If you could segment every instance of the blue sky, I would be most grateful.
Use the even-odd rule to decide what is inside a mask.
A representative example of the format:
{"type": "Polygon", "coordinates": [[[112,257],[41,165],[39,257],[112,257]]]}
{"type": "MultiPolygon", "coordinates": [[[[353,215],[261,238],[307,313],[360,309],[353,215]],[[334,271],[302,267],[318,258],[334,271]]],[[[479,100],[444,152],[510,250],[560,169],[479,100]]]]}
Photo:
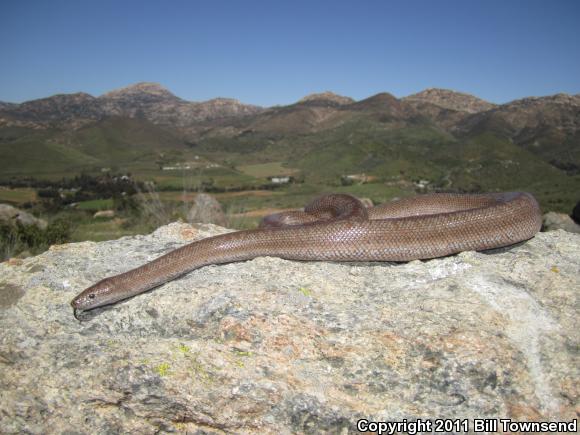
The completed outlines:
{"type": "Polygon", "coordinates": [[[501,103],[525,96],[580,92],[580,1],[570,0],[405,1],[314,1],[257,1],[247,0],[169,1],[1,0],[0,8],[0,100],[18,102],[59,93],[83,91],[96,95],[140,81],[157,81],[182,98],[199,101],[222,96],[260,105],[289,104],[310,93],[329,90],[358,99],[385,91],[400,97],[431,87],[442,87],[470,93],[491,101],[501,103]]]}

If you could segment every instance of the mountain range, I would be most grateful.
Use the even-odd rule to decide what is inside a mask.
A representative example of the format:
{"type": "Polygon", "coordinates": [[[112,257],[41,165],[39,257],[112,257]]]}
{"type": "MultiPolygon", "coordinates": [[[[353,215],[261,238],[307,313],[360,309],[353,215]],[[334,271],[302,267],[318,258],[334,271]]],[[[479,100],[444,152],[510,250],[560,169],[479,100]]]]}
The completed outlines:
{"type": "Polygon", "coordinates": [[[5,103],[0,102],[0,125],[39,128],[78,128],[109,117],[144,118],[156,124],[163,124],[179,127],[190,127],[201,121],[222,118],[236,117],[256,113],[263,110],[256,106],[242,104],[233,99],[219,98],[200,103],[186,101],[179,98],[158,84],[152,83],[139,83],[128,87],[112,91],[96,98],[86,93],[61,94],[17,104],[5,103]]]}
{"type": "Polygon", "coordinates": [[[451,131],[471,131],[475,129],[499,128],[516,140],[526,142],[541,130],[559,129],[566,136],[577,134],[579,128],[580,95],[557,94],[552,96],[524,98],[500,105],[494,104],[471,95],[450,90],[433,88],[399,99],[387,93],[380,93],[360,101],[329,92],[308,95],[294,104],[267,108],[242,103],[231,98],[217,98],[202,102],[185,101],[158,84],[144,82],[109,92],[97,97],[84,93],[60,94],[19,104],[0,102],[0,127],[18,126],[39,129],[75,129],[98,122],[111,117],[121,117],[145,119],[155,124],[179,129],[183,132],[201,132],[206,133],[210,130],[235,124],[246,130],[253,127],[276,131],[279,123],[294,127],[292,118],[308,117],[307,123],[311,129],[331,128],[344,121],[344,114],[351,112],[374,112],[402,122],[412,122],[423,116],[438,126],[451,131]]]}
{"type": "Polygon", "coordinates": [[[41,171],[66,172],[115,164],[121,167],[141,164],[143,168],[160,153],[170,160],[185,159],[192,152],[233,167],[242,164],[278,162],[297,169],[313,179],[328,182],[346,173],[368,173],[386,181],[425,178],[434,186],[463,190],[518,187],[541,182],[552,187],[576,185],[580,174],[580,95],[559,94],[543,97],[529,97],[502,104],[494,104],[468,94],[442,89],[430,89],[402,98],[386,93],[380,93],[359,101],[329,92],[308,95],[293,104],[266,108],[242,103],[234,99],[218,98],[203,102],[192,102],[181,99],[156,83],[139,83],[95,97],[85,93],[63,94],[17,104],[0,102],[0,162],[0,174],[13,176],[41,171]]]}

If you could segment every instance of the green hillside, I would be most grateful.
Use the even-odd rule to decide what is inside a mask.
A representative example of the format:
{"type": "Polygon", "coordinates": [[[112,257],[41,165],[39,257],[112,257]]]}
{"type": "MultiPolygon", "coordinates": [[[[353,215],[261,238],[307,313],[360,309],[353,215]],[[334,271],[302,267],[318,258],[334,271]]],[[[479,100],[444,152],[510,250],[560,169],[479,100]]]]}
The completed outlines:
{"type": "MultiPolygon", "coordinates": [[[[305,184],[320,186],[315,189],[335,190],[344,185],[344,177],[365,175],[373,186],[360,191],[376,192],[392,188],[412,192],[422,186],[428,190],[466,191],[527,190],[536,194],[546,209],[569,211],[578,200],[577,194],[580,190],[580,176],[558,168],[549,163],[551,156],[544,151],[540,153],[531,145],[523,146],[516,144],[497,129],[485,130],[474,129],[470,134],[456,137],[436,126],[425,117],[402,121],[373,111],[371,116],[364,112],[354,112],[331,125],[318,126],[311,131],[293,134],[273,128],[269,131],[246,129],[234,134],[213,132],[189,143],[174,130],[156,125],[144,119],[108,118],[91,125],[66,131],[13,128],[0,128],[0,173],[2,178],[29,176],[40,178],[71,177],[81,172],[100,173],[105,167],[114,171],[129,171],[139,180],[155,180],[162,189],[193,190],[211,188],[240,189],[257,187],[267,182],[266,176],[290,174],[305,184]],[[160,166],[173,165],[198,159],[199,164],[186,170],[160,170],[160,166]]],[[[576,150],[576,142],[566,145],[556,143],[554,156],[576,150]]]]}
{"type": "Polygon", "coordinates": [[[387,185],[426,182],[428,187],[442,190],[465,191],[528,190],[536,194],[547,208],[564,211],[571,209],[578,199],[577,194],[580,189],[580,177],[572,176],[548,163],[545,158],[523,147],[517,145],[507,138],[490,132],[478,132],[458,139],[425,121],[397,128],[379,121],[357,116],[336,128],[310,134],[279,136],[255,132],[231,138],[210,138],[199,145],[198,150],[214,160],[227,159],[237,165],[246,165],[252,163],[281,162],[288,168],[293,168],[303,174],[304,180],[309,183],[339,186],[342,176],[361,174],[372,176],[373,182],[387,185]]]}
{"type": "Polygon", "coordinates": [[[108,118],[98,123],[64,135],[62,139],[68,142],[73,149],[77,149],[87,155],[91,156],[108,165],[133,165],[142,162],[150,162],[155,160],[160,153],[169,153],[175,155],[175,158],[179,158],[187,147],[184,141],[175,134],[146,120],[125,118],[108,118]]]}
{"type": "Polygon", "coordinates": [[[83,171],[98,172],[103,168],[117,167],[136,168],[144,166],[153,168],[162,153],[166,161],[180,161],[184,153],[188,149],[186,143],[175,134],[144,120],[124,118],[109,118],[92,125],[71,131],[43,130],[10,127],[0,129],[0,172],[3,177],[14,175],[39,177],[54,174],[73,175],[83,171]]]}
{"type": "Polygon", "coordinates": [[[97,159],[63,143],[58,137],[59,133],[49,130],[43,131],[21,128],[2,128],[0,132],[0,172],[3,177],[14,175],[27,176],[65,172],[69,170],[79,171],[86,167],[99,163],[97,159]]]}

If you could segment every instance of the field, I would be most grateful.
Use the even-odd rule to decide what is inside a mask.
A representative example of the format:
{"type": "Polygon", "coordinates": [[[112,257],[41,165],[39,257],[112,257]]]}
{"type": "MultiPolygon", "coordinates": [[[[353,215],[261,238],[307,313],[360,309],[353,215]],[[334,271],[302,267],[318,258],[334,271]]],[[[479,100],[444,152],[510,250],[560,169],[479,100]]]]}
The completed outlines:
{"type": "Polygon", "coordinates": [[[18,205],[23,203],[35,201],[37,198],[37,194],[35,189],[29,188],[17,188],[11,189],[0,186],[0,203],[7,203],[15,205],[18,205]]]}
{"type": "Polygon", "coordinates": [[[83,201],[78,203],[76,208],[80,210],[93,211],[98,211],[110,209],[113,207],[113,199],[97,199],[93,200],[83,201]]]}
{"type": "Polygon", "coordinates": [[[292,175],[296,174],[300,170],[293,168],[284,167],[282,162],[272,162],[268,163],[265,163],[249,165],[243,165],[238,168],[243,173],[256,178],[265,178],[275,176],[279,176],[292,175]]]}

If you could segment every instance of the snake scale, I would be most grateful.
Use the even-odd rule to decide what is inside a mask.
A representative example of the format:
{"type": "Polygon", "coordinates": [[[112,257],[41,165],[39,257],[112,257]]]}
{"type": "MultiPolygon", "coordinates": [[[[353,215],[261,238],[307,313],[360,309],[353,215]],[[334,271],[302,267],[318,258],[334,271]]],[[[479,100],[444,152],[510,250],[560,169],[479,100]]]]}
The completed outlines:
{"type": "Polygon", "coordinates": [[[261,256],[272,256],[295,260],[362,261],[406,261],[439,257],[469,250],[483,250],[506,246],[532,238],[541,229],[541,213],[538,203],[531,194],[524,192],[504,192],[481,194],[428,194],[399,200],[368,209],[356,198],[343,194],[328,194],[315,199],[301,211],[281,213],[265,217],[258,229],[246,230],[211,237],[187,244],[135,269],[101,280],[75,297],[71,303],[75,314],[125,299],[146,291],[202,266],[247,260],[261,256]]]}

